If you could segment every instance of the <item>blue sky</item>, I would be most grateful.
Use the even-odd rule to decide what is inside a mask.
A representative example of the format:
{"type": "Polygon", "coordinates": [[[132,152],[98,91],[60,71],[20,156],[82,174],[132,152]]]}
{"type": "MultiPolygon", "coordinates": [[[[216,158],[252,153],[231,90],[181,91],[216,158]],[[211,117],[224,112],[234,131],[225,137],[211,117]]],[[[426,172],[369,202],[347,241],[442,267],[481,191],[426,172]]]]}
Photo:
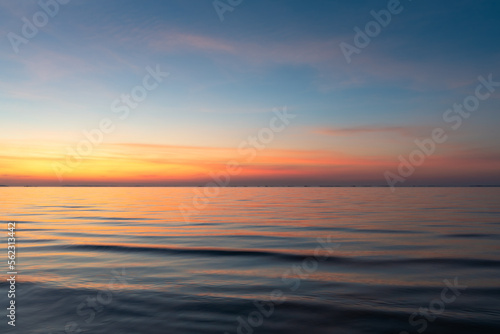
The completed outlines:
{"type": "MultiPolygon", "coordinates": [[[[369,12],[387,9],[388,1],[243,1],[225,14],[221,23],[212,1],[74,0],[59,6],[58,13],[26,44],[19,45],[19,53],[14,52],[7,34],[14,33],[22,36],[23,16],[33,21],[33,15],[42,9],[37,1],[5,1],[0,1],[0,32],[3,36],[0,45],[0,144],[13,147],[28,142],[44,143],[45,156],[57,159],[57,152],[79,140],[82,130],[93,126],[109,114],[112,101],[141,82],[147,67],[159,66],[171,74],[133,113],[132,117],[118,126],[98,151],[106,152],[106,144],[132,143],[202,147],[236,148],[246,136],[257,131],[268,122],[273,108],[284,106],[298,115],[296,122],[269,145],[269,149],[337,152],[354,157],[377,157],[397,167],[397,155],[412,152],[413,139],[427,135],[432,128],[443,124],[442,115],[445,110],[474,92],[480,75],[500,78],[499,3],[495,1],[401,1],[402,12],[392,16],[391,22],[348,64],[339,47],[340,42],[353,43],[354,29],[374,20],[369,12]]],[[[442,148],[442,155],[457,156],[472,151],[498,158],[499,95],[494,93],[442,148]]],[[[475,166],[452,181],[468,182],[468,174],[478,173],[475,166]]],[[[327,163],[321,173],[328,182],[340,181],[327,173],[327,163]]],[[[385,179],[378,171],[369,180],[375,183],[385,179]]],[[[15,183],[8,172],[3,183],[15,183]]],[[[421,183],[431,180],[421,175],[421,183]]],[[[488,171],[488,177],[495,176],[493,171],[488,171]]]]}

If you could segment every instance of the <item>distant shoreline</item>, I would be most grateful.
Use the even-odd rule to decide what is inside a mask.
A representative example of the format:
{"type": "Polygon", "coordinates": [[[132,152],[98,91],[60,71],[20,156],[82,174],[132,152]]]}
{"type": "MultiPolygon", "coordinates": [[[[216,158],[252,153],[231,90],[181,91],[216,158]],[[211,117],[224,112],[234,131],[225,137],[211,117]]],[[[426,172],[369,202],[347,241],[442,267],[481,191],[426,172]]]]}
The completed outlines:
{"type": "MultiPolygon", "coordinates": [[[[19,188],[23,187],[44,188],[50,187],[51,188],[66,188],[70,187],[77,188],[87,187],[106,188],[129,188],[133,187],[138,188],[196,188],[207,187],[204,185],[62,185],[58,186],[44,185],[39,186],[37,185],[16,185],[12,186],[6,185],[0,185],[0,187],[19,188]]],[[[230,185],[223,188],[390,188],[390,186],[384,185],[309,185],[230,185]]],[[[395,188],[495,188],[500,187],[500,185],[409,185],[405,186],[399,186],[395,188]]]]}

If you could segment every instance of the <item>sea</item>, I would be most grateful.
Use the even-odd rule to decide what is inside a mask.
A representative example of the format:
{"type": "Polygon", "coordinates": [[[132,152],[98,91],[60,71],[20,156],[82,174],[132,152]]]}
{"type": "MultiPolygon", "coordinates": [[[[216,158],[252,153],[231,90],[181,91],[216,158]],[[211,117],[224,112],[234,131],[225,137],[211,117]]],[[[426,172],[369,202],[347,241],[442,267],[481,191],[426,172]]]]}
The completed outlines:
{"type": "Polygon", "coordinates": [[[392,189],[381,187],[234,187],[208,189],[195,187],[2,187],[0,191],[0,217],[3,248],[0,269],[0,333],[39,334],[85,333],[106,334],[266,334],[357,334],[380,333],[406,334],[419,333],[500,333],[500,188],[414,187],[392,189]]]}

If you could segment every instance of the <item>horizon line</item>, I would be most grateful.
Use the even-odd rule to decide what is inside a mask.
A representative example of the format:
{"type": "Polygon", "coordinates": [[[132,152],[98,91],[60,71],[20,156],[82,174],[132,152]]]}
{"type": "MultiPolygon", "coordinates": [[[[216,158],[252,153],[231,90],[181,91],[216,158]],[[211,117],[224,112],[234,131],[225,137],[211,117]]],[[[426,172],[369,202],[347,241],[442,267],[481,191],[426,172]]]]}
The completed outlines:
{"type": "MultiPolygon", "coordinates": [[[[163,188],[167,187],[174,188],[198,188],[211,187],[206,185],[80,185],[75,185],[0,185],[0,187],[6,188],[27,187],[41,187],[39,188],[48,187],[52,188],[59,187],[99,187],[103,188],[108,187],[133,187],[156,188],[163,188]]],[[[233,185],[221,186],[217,185],[218,188],[239,188],[243,187],[248,188],[262,187],[275,188],[302,188],[306,187],[313,188],[367,188],[392,188],[388,185],[233,185]]],[[[434,185],[403,185],[393,187],[395,188],[461,188],[475,188],[486,187],[491,188],[500,187],[500,185],[434,185]]]]}

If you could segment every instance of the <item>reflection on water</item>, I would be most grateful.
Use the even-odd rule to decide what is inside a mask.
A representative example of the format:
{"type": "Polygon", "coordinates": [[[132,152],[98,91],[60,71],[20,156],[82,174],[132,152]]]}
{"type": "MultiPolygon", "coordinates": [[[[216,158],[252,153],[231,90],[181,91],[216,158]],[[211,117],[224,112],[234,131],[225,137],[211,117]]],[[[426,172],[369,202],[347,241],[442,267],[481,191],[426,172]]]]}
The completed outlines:
{"type": "MultiPolygon", "coordinates": [[[[182,204],[191,205],[194,188],[2,188],[0,192],[0,216],[7,233],[7,221],[17,221],[18,259],[17,327],[13,329],[2,319],[0,333],[111,333],[399,333],[403,331],[433,333],[498,333],[500,328],[500,223],[500,188],[400,188],[393,195],[388,188],[226,188],[187,223],[178,208],[182,204]],[[440,299],[444,288],[455,281],[468,287],[452,298],[449,291],[445,303],[440,299]],[[431,306],[434,312],[413,315],[413,322],[408,321],[411,315],[431,306]]],[[[7,305],[7,284],[0,283],[2,305],[7,305]]]]}

